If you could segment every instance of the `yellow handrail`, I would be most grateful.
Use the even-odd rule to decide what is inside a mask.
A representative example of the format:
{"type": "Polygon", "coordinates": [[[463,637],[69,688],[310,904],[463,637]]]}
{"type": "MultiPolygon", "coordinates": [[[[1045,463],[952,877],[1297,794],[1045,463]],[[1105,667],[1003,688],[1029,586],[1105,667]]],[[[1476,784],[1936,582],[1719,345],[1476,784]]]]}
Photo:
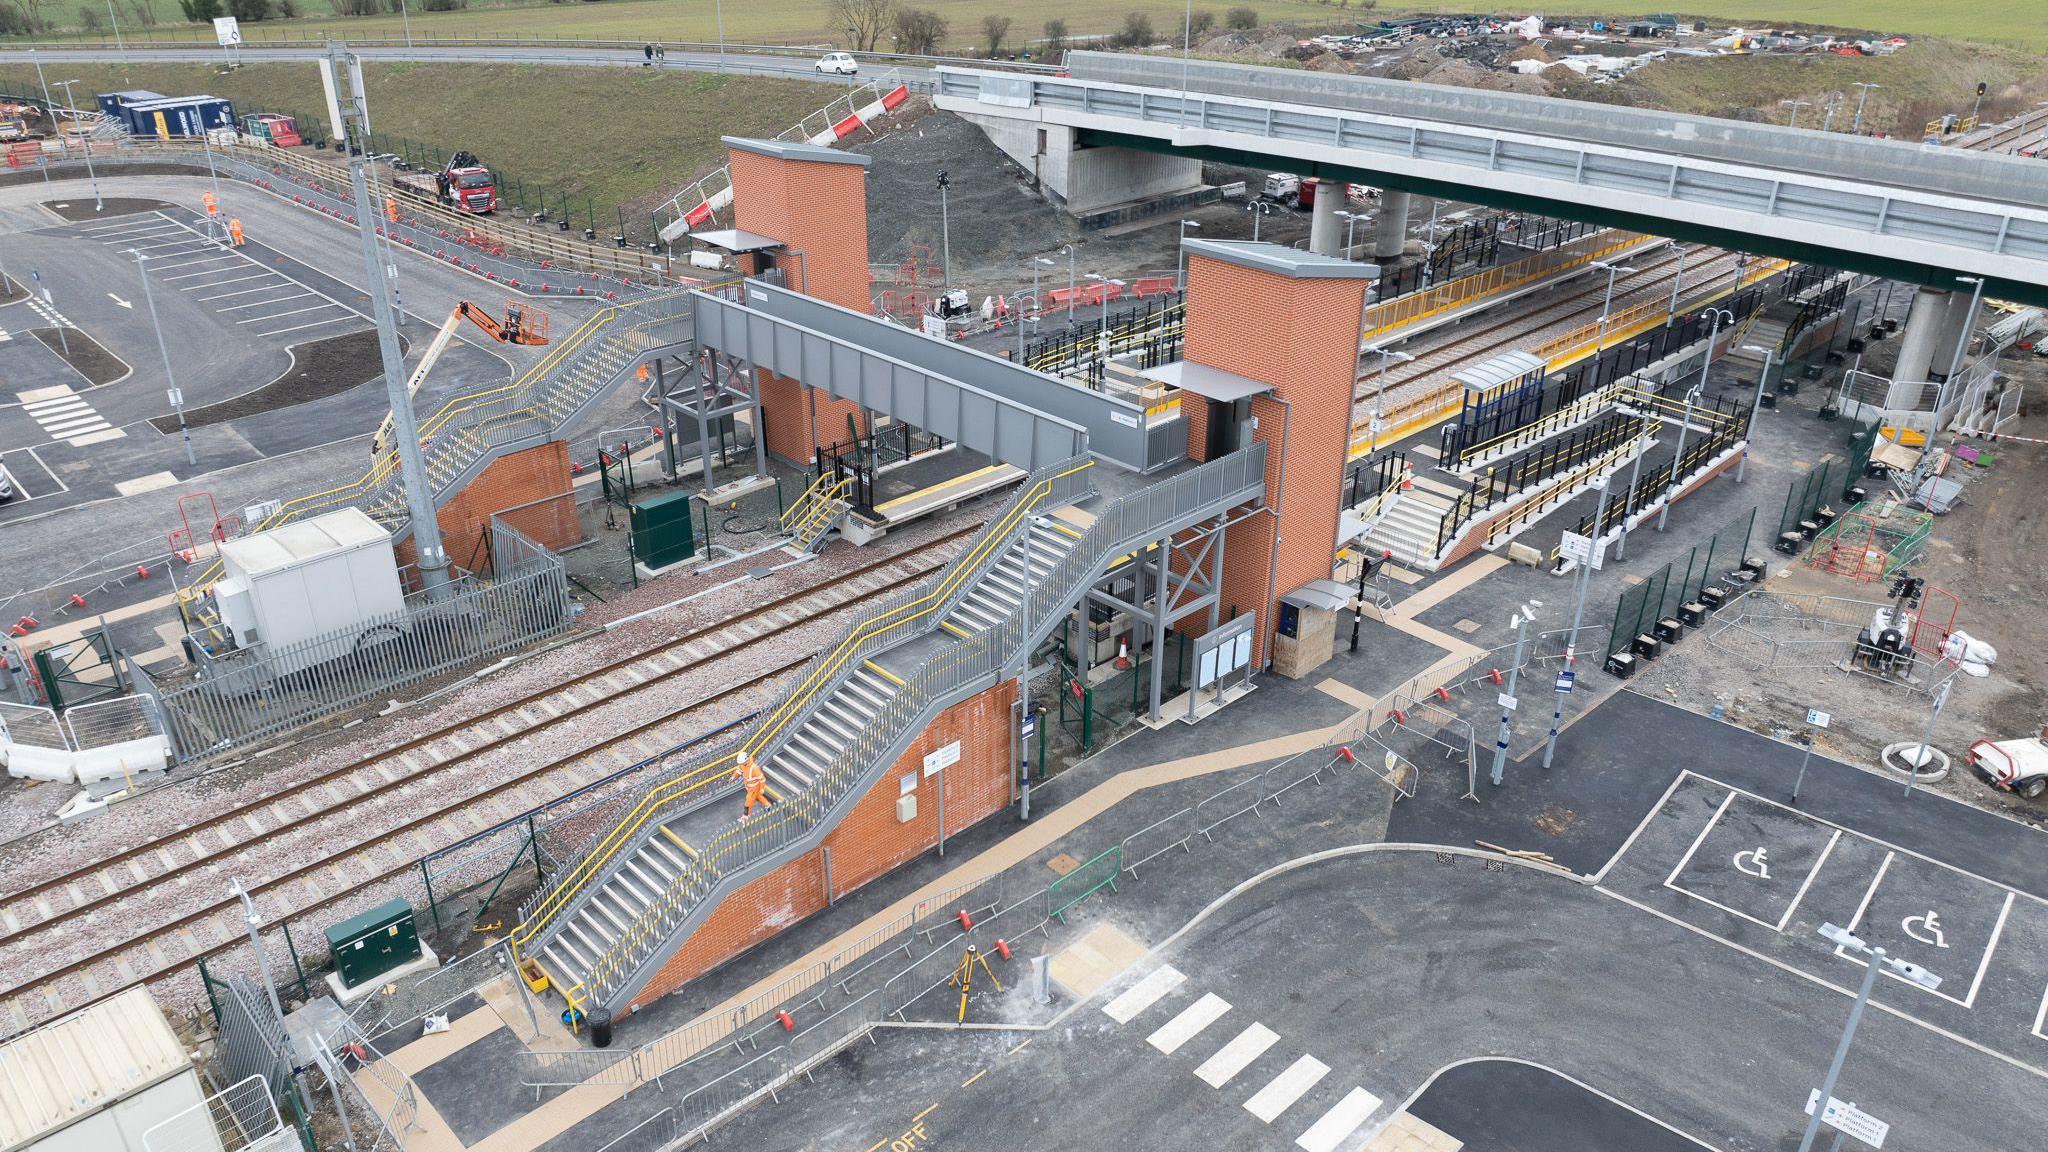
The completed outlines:
{"type": "Polygon", "coordinates": [[[1610,462],[1623,458],[1640,441],[1648,438],[1651,421],[1646,416],[1638,424],[1636,434],[1620,447],[1570,472],[1553,484],[1546,487],[1536,496],[1512,509],[1488,526],[1487,545],[1493,544],[1502,532],[1521,523],[1546,506],[1558,493],[1571,487],[1608,466],[1610,462]]]}
{"type": "Polygon", "coordinates": [[[972,552],[952,563],[941,580],[925,595],[862,621],[775,710],[759,722],[738,750],[708,762],[698,773],[651,789],[609,833],[508,937],[515,953],[539,933],[570,898],[626,844],[630,842],[656,810],[717,774],[724,764],[754,753],[780,733],[781,726],[825,683],[831,679],[863,642],[909,623],[935,610],[993,549],[1006,542],[1010,530],[1052,491],[1053,483],[1092,467],[1093,460],[1087,460],[1044,479],[1010,505],[1005,515],[972,552]]]}
{"type": "Polygon", "coordinates": [[[821,519],[830,516],[832,502],[843,497],[853,484],[851,477],[836,477],[828,473],[819,476],[782,516],[780,522],[784,531],[792,535],[800,535],[821,519]],[[793,516],[797,520],[793,527],[790,522],[793,516]]]}
{"type": "Polygon", "coordinates": [[[1590,246],[1558,260],[1559,249],[1546,250],[1420,291],[1374,305],[1364,313],[1361,341],[1369,341],[1389,331],[1478,299],[1516,288],[1533,281],[1651,241],[1653,236],[1623,232],[1603,246],[1590,246]]]}
{"type": "MultiPolygon", "coordinates": [[[[540,374],[552,369],[565,356],[582,345],[598,327],[617,317],[622,306],[612,305],[594,314],[568,337],[552,348],[546,357],[511,382],[450,398],[418,428],[422,440],[444,427],[458,415],[496,397],[518,393],[540,374]]],[[[352,482],[289,500],[252,530],[267,530],[288,522],[312,508],[323,507],[374,489],[398,470],[398,458],[395,451],[376,458],[364,474],[352,482]]],[[[224,569],[217,556],[212,565],[187,586],[202,592],[217,580],[224,569]]]]}

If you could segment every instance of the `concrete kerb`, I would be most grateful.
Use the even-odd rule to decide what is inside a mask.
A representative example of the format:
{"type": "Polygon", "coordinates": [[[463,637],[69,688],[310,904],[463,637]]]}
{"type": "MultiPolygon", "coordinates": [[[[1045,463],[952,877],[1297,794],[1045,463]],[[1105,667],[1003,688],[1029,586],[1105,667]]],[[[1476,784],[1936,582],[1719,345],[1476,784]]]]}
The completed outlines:
{"type": "MultiPolygon", "coordinates": [[[[1352,845],[1315,852],[1278,864],[1249,878],[1209,903],[1187,922],[1149,950],[1132,969],[1154,962],[1182,939],[1224,908],[1242,896],[1275,878],[1306,867],[1332,860],[1383,852],[1406,852],[1461,856],[1504,865],[1513,865],[1589,887],[1596,883],[1592,877],[1582,876],[1561,866],[1474,848],[1403,842],[1383,842],[1352,845]]],[[[1056,1014],[1046,1027],[1057,1028],[1069,1015],[1085,1006],[1110,986],[1106,984],[1094,994],[1079,998],[1056,1014]]]]}

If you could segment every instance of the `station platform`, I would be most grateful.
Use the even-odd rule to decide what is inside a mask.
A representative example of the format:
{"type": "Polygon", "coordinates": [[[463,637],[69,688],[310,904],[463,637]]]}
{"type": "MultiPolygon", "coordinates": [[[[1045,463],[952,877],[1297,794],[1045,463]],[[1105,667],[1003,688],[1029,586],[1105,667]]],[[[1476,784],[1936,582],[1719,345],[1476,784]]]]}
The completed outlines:
{"type": "Polygon", "coordinates": [[[967,501],[1004,490],[1026,478],[1026,471],[953,444],[878,468],[873,485],[875,502],[870,508],[851,511],[841,533],[854,544],[865,544],[928,516],[946,512],[967,501]]]}

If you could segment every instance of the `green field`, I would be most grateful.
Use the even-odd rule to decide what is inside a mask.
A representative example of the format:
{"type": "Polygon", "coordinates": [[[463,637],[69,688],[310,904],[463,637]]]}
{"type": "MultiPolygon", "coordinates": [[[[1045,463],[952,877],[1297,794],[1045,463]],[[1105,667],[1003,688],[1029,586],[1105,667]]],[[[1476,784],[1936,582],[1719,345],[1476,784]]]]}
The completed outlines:
{"type": "MultiPolygon", "coordinates": [[[[693,73],[508,65],[372,65],[363,69],[380,148],[402,150],[392,137],[475,152],[502,176],[542,184],[569,198],[579,226],[585,213],[583,197],[594,199],[600,227],[614,206],[672,192],[724,160],[720,134],[773,136],[822,106],[842,90],[805,81],[693,73]]],[[[276,110],[316,118],[324,100],[312,65],[253,64],[223,76],[208,64],[154,64],[122,67],[67,65],[62,74],[81,93],[145,88],[175,94],[210,93],[233,101],[239,113],[276,110]]],[[[37,90],[34,69],[0,64],[0,92],[30,94],[37,90]]]]}
{"type": "MultiPolygon", "coordinates": [[[[1983,0],[1945,4],[1924,0],[1690,0],[1676,9],[1718,25],[1734,23],[1752,27],[1802,24],[1946,38],[2037,50],[2048,49],[2048,23],[2041,0],[1983,0]]],[[[588,37],[631,40],[712,41],[718,36],[713,0],[621,0],[598,3],[473,3],[468,10],[442,13],[410,11],[414,36],[588,37]]],[[[979,42],[982,17],[991,13],[1011,15],[1013,40],[1039,38],[1045,20],[1063,18],[1074,36],[1115,31],[1129,11],[1147,13],[1162,40],[1178,27],[1184,9],[1180,0],[1041,0],[1025,9],[995,0],[906,0],[912,5],[937,11],[948,21],[948,47],[964,51],[979,42]]],[[[780,0],[750,4],[738,1],[725,6],[725,34],[731,42],[806,44],[844,43],[845,32],[831,16],[831,0],[780,0]]],[[[1370,7],[1361,0],[1343,4],[1293,0],[1250,0],[1264,21],[1335,27],[1414,12],[1471,12],[1483,6],[1451,0],[1393,0],[1370,7]]],[[[403,32],[398,15],[335,18],[325,0],[296,0],[305,17],[244,26],[248,40],[310,36],[397,37],[403,32]]],[[[1659,8],[1651,3],[1632,8],[1602,0],[1558,0],[1546,4],[1499,10],[1516,17],[1538,9],[1548,15],[1624,17],[1659,8]]],[[[175,0],[150,0],[160,21],[155,28],[126,27],[129,37],[211,39],[211,29],[182,23],[175,0]]],[[[78,9],[52,0],[51,19],[75,27],[78,9]]],[[[1233,5],[1225,0],[1197,0],[1196,9],[1221,17],[1233,5]]]]}

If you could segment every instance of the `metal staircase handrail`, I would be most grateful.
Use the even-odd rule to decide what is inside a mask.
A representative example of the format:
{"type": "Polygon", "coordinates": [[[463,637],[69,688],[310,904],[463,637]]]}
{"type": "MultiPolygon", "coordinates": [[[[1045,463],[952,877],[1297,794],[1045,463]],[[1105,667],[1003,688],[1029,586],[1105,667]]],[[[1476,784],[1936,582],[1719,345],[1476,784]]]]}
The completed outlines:
{"type": "Polygon", "coordinates": [[[742,750],[759,754],[784,731],[796,731],[810,715],[821,690],[834,674],[883,645],[909,636],[900,628],[922,618],[936,623],[971,582],[965,578],[1001,553],[995,546],[1032,509],[1059,491],[1078,491],[1081,476],[1094,464],[1089,457],[1077,457],[1038,469],[1025,482],[1004,509],[936,579],[890,598],[875,612],[849,627],[838,643],[813,657],[800,677],[776,704],[762,710],[761,717],[740,741],[687,758],[670,771],[650,781],[633,810],[599,837],[575,868],[556,877],[521,907],[521,922],[509,937],[516,953],[524,955],[523,946],[541,936],[574,896],[603,873],[606,867],[656,815],[720,779],[725,765],[735,761],[742,750]]]}
{"type": "MultiPolygon", "coordinates": [[[[418,426],[422,444],[426,446],[430,474],[444,461],[450,447],[465,446],[473,449],[472,455],[486,453],[516,421],[542,415],[536,411],[552,393],[550,385],[577,372],[618,340],[644,334],[656,325],[678,320],[686,309],[690,290],[684,289],[606,307],[589,318],[539,362],[509,382],[452,397],[418,426]],[[635,320],[623,333],[604,330],[624,314],[635,320]]],[[[289,500],[252,530],[269,530],[305,515],[357,501],[376,504],[379,489],[394,488],[398,469],[397,453],[393,449],[375,457],[368,471],[352,482],[289,500]]],[[[200,595],[222,574],[218,559],[186,587],[200,595]]]]}
{"type": "MultiPolygon", "coordinates": [[[[1039,631],[1045,630],[1111,557],[1159,534],[1226,497],[1264,479],[1265,445],[1261,442],[1110,503],[1027,596],[1028,606],[1015,607],[998,625],[928,655],[885,706],[832,761],[808,788],[768,809],[762,821],[728,826],[701,848],[565,995],[583,992],[583,1003],[602,1001],[618,990],[616,979],[639,969],[655,946],[680,926],[724,879],[768,858],[825,825],[831,811],[858,794],[861,782],[893,761],[890,750],[916,734],[932,710],[961,688],[999,674],[1039,631]]],[[[1028,523],[1017,522],[1000,534],[1005,543],[1013,530],[1029,531],[1028,523]]]]}

